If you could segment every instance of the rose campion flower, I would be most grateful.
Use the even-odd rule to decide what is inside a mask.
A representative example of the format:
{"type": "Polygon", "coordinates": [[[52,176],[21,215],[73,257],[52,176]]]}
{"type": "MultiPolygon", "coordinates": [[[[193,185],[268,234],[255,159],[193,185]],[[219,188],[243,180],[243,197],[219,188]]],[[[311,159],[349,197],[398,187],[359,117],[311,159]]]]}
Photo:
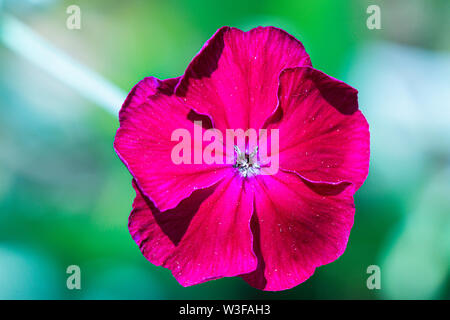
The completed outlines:
{"type": "MultiPolygon", "coordinates": [[[[120,124],[114,143],[115,150],[132,175],[136,195],[129,221],[130,233],[145,257],[152,263],[169,269],[181,285],[188,286],[223,277],[240,276],[252,286],[264,290],[275,291],[289,289],[307,280],[317,267],[333,262],[344,253],[353,223],[355,210],[353,196],[367,176],[369,161],[369,133],[367,121],[358,109],[357,90],[313,68],[309,57],[301,43],[291,35],[275,27],[258,27],[247,32],[224,26],[217,31],[190,63],[182,77],[164,80],[148,77],[139,82],[128,95],[119,114],[120,124]],[[235,164],[194,162],[174,164],[171,157],[172,150],[180,142],[172,138],[173,131],[182,128],[193,134],[196,129],[204,133],[211,127],[223,133],[228,129],[277,129],[279,133],[279,170],[273,175],[260,174],[258,150],[238,150],[231,156],[224,148],[223,157],[234,157],[235,164]],[[202,120],[200,128],[196,120],[202,120]]],[[[207,144],[194,144],[192,153],[205,151],[207,144]]]]}

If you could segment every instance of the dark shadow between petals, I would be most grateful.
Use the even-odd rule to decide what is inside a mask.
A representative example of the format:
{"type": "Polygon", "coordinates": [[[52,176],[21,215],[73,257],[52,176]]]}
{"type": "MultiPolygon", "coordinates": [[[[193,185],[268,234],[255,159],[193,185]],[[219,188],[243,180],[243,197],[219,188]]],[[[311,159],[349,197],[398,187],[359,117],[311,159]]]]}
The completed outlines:
{"type": "Polygon", "coordinates": [[[201,121],[203,129],[207,130],[213,128],[213,125],[210,117],[207,115],[200,114],[191,109],[188,114],[187,117],[188,120],[192,122],[197,121],[201,121]]]}
{"type": "Polygon", "coordinates": [[[279,105],[278,105],[276,110],[265,122],[262,128],[266,129],[269,125],[278,123],[279,122],[283,119],[284,112],[281,106],[279,105]]]}
{"type": "Polygon", "coordinates": [[[311,77],[315,85],[324,99],[339,112],[345,115],[351,115],[357,111],[358,111],[358,100],[357,95],[358,91],[354,88],[339,80],[333,78],[315,69],[311,69],[316,75],[311,77]]]}
{"type": "Polygon", "coordinates": [[[172,242],[176,246],[178,245],[186,232],[190,224],[192,219],[202,203],[212,194],[218,185],[218,183],[212,186],[202,189],[195,190],[189,197],[181,201],[175,208],[162,212],[158,209],[150,199],[148,199],[138,187],[135,181],[133,179],[133,184],[145,201],[148,207],[162,231],[172,242]]]}
{"type": "Polygon", "coordinates": [[[334,184],[321,182],[312,182],[303,178],[301,178],[303,182],[304,182],[306,186],[316,193],[323,196],[334,196],[339,194],[343,192],[347,187],[351,185],[351,183],[349,182],[342,182],[334,184]]]}
{"type": "Polygon", "coordinates": [[[257,268],[253,272],[246,274],[241,275],[242,278],[254,287],[258,289],[262,290],[266,287],[267,281],[264,274],[265,270],[265,264],[264,259],[262,255],[261,246],[260,229],[259,220],[257,216],[256,207],[256,203],[253,204],[254,209],[250,223],[251,231],[253,235],[253,250],[257,258],[257,268]]]}
{"type": "Polygon", "coordinates": [[[206,77],[210,77],[214,71],[218,69],[218,63],[225,46],[224,39],[224,35],[229,29],[229,27],[222,27],[208,41],[197,55],[193,59],[187,68],[185,73],[182,77],[175,90],[177,96],[185,97],[189,86],[189,82],[190,78],[199,79],[206,77]]]}

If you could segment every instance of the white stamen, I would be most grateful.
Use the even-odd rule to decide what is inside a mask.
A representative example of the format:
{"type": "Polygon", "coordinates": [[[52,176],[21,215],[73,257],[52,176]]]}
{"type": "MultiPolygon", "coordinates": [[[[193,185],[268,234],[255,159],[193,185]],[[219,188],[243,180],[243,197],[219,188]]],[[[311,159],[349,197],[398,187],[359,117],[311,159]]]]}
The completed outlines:
{"type": "Polygon", "coordinates": [[[259,172],[260,166],[257,161],[257,155],[258,147],[256,146],[253,151],[249,154],[244,153],[240,151],[239,147],[235,145],[234,148],[237,154],[236,158],[236,162],[233,167],[238,169],[242,177],[247,177],[257,175],[259,172]]]}

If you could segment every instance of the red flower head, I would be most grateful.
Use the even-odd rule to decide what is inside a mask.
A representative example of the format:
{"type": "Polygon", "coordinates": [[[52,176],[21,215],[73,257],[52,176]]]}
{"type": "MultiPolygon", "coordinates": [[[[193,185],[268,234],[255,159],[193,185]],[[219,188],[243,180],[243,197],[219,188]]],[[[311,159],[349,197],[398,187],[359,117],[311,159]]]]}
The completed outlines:
{"type": "Polygon", "coordinates": [[[145,257],[154,264],[168,268],[184,287],[223,277],[239,276],[256,288],[273,291],[288,289],[308,279],[317,267],[334,261],[344,252],[353,223],[355,209],[353,195],[363,183],[368,173],[369,155],[369,133],[367,121],[358,109],[357,90],[340,81],[312,68],[309,56],[300,42],[282,30],[271,27],[259,27],[246,32],[224,26],[207,42],[190,64],[182,77],[165,80],[145,78],[133,88],[123,105],[119,115],[120,121],[114,144],[116,152],[132,174],[136,195],[129,221],[129,230],[145,257]],[[251,145],[254,137],[250,134],[241,139],[228,133],[253,130],[260,142],[256,147],[251,145]],[[212,157],[214,161],[208,161],[205,155],[212,157]]]}

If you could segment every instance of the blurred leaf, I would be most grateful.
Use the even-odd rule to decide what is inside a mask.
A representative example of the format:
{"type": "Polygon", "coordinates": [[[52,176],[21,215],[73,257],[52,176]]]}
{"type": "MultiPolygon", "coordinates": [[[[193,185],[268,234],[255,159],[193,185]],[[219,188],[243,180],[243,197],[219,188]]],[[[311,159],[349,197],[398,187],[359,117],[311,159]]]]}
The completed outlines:
{"type": "Polygon", "coordinates": [[[409,215],[405,217],[404,225],[387,250],[382,267],[382,283],[383,292],[387,298],[400,299],[428,299],[440,297],[450,270],[450,178],[450,168],[436,173],[429,182],[417,200],[417,204],[409,215]]]}

